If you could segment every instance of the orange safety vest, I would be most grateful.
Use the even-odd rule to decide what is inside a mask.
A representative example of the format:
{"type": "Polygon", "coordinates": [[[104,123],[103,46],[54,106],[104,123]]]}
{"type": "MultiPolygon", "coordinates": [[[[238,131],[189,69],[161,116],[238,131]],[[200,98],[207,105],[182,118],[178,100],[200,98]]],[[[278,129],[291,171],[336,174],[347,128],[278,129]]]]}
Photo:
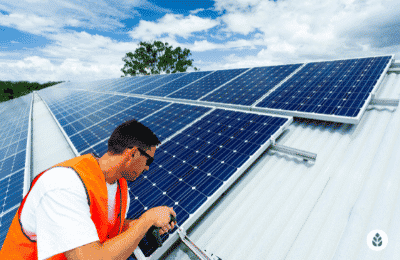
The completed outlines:
{"type": "MultiPolygon", "coordinates": [[[[58,164],[52,167],[69,167],[74,169],[78,174],[84,186],[90,208],[91,218],[95,225],[99,238],[101,244],[121,233],[125,218],[127,202],[127,183],[124,178],[118,179],[118,188],[116,196],[116,203],[114,216],[118,215],[115,224],[109,224],[108,217],[108,196],[106,183],[104,175],[100,168],[96,159],[90,154],[77,157],[58,164]]],[[[33,181],[29,191],[23,200],[12,222],[0,253],[0,259],[38,259],[37,245],[36,241],[32,241],[23,231],[20,219],[22,210],[27,197],[37,181],[47,170],[38,175],[33,181]]],[[[49,258],[52,259],[66,259],[65,255],[62,253],[49,258]]]]}

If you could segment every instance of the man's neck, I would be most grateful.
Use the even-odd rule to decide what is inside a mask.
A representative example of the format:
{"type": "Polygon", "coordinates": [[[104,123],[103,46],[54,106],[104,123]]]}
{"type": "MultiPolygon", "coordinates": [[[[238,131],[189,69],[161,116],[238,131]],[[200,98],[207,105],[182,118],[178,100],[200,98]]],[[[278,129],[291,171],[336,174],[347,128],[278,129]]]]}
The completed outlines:
{"type": "Polygon", "coordinates": [[[107,178],[107,172],[103,169],[101,165],[101,161],[104,156],[100,158],[99,158],[95,156],[94,157],[98,163],[99,166],[104,175],[107,185],[108,184],[112,185],[116,183],[118,181],[116,180],[115,180],[111,183],[107,178]]]}

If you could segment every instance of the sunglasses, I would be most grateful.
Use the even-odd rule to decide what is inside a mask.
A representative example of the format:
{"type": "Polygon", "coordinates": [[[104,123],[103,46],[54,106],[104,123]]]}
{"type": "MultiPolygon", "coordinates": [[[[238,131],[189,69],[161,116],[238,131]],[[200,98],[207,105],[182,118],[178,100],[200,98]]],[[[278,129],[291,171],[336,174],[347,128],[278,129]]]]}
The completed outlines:
{"type": "Polygon", "coordinates": [[[151,164],[154,160],[154,158],[149,155],[143,150],[141,148],[137,148],[141,154],[142,155],[144,155],[147,159],[146,165],[148,166],[152,165],[151,164]]]}

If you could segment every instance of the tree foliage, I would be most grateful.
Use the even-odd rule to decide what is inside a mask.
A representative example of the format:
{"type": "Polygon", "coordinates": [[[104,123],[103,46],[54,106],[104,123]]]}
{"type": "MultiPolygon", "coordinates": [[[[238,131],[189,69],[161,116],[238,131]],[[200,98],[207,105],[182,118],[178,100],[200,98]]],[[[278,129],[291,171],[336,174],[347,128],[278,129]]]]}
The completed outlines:
{"type": "MultiPolygon", "coordinates": [[[[148,42],[144,42],[142,41],[134,53],[128,52],[122,60],[125,62],[124,66],[121,70],[124,74],[124,76],[131,75],[131,76],[142,75],[159,74],[162,72],[168,73],[185,72],[192,64],[193,60],[188,58],[191,54],[189,49],[179,47],[175,48],[167,43],[164,43],[160,41],[148,42]]],[[[195,71],[199,70],[195,67],[194,67],[195,71]]]]}
{"type": "Polygon", "coordinates": [[[20,82],[4,81],[0,81],[0,102],[6,101],[26,95],[35,90],[39,90],[54,85],[58,84],[62,82],[50,82],[42,84],[36,82],[18,81],[20,82]]]}

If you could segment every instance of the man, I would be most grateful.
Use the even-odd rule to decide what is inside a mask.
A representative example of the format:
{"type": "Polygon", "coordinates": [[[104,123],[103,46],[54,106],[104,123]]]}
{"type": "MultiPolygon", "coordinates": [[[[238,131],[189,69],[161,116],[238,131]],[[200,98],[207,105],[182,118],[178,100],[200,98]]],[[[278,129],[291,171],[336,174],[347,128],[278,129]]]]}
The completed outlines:
{"type": "Polygon", "coordinates": [[[145,212],[138,220],[125,220],[129,205],[129,195],[126,181],[134,181],[144,170],[148,170],[150,165],[154,158],[156,146],[161,143],[151,130],[135,120],[131,120],[122,124],[115,129],[108,142],[108,151],[100,159],[91,154],[80,156],[59,164],[38,175],[33,181],[30,190],[23,200],[19,209],[14,218],[0,253],[0,259],[72,259],[76,260],[87,259],[127,259],[137,247],[140,241],[153,225],[161,228],[160,235],[174,228],[175,223],[170,223],[170,215],[177,216],[172,208],[164,206],[153,208],[145,212]]]}

